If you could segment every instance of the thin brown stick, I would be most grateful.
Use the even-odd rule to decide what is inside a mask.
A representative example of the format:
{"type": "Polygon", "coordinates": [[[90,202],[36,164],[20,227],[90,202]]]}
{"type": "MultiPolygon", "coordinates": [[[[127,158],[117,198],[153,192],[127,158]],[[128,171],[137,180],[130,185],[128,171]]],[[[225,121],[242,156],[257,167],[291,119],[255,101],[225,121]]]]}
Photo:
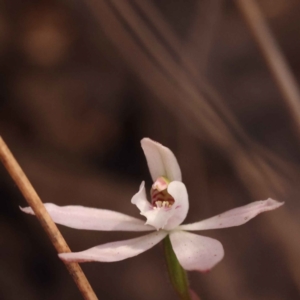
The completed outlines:
{"type": "MultiPolygon", "coordinates": [[[[0,135],[0,159],[10,175],[33,210],[37,218],[48,235],[51,241],[58,253],[71,252],[69,247],[45,208],[40,198],[26,176],[4,141],[0,135]]],[[[66,266],[82,295],[85,300],[96,300],[98,299],[78,263],[65,263],[66,266]]]]}
{"type": "Polygon", "coordinates": [[[261,10],[254,0],[236,0],[237,5],[245,20],[272,74],[285,101],[285,103],[289,111],[298,133],[300,132],[300,92],[297,83],[279,46],[271,32],[261,10]]]}

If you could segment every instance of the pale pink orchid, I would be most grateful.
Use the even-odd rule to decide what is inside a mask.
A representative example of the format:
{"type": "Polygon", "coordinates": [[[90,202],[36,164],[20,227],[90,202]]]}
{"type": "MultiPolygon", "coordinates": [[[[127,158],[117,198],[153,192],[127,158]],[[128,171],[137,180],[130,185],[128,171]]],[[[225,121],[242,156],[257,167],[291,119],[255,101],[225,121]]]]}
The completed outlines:
{"type": "MultiPolygon", "coordinates": [[[[186,270],[194,270],[205,272],[209,270],[223,258],[224,252],[222,244],[215,239],[191,233],[186,231],[193,231],[232,227],[241,225],[263,212],[278,208],[283,204],[269,198],[264,201],[258,201],[228,211],[211,218],[190,224],[180,225],[186,217],[189,207],[188,194],[185,186],[182,182],[181,171],[174,154],[166,147],[145,137],[141,142],[142,147],[146,157],[151,176],[154,182],[151,189],[151,203],[147,199],[143,181],[138,192],[132,197],[131,202],[140,210],[140,214],[146,217],[146,222],[121,213],[108,210],[91,208],[80,206],[67,206],[61,207],[50,203],[44,204],[55,223],[77,229],[111,231],[155,231],[146,235],[137,238],[109,243],[97,246],[81,252],[58,254],[61,259],[68,262],[86,262],[90,261],[111,262],[123,260],[140,254],[151,248],[169,235],[172,246],[181,266],[186,270]]],[[[32,209],[28,207],[22,209],[25,213],[33,214],[32,209]]]]}

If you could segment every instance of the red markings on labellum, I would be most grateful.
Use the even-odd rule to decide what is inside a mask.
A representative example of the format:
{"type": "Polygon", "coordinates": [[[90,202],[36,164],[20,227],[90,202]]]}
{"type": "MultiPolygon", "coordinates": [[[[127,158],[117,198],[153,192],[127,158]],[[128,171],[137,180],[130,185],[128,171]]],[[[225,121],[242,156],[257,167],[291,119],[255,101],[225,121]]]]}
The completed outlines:
{"type": "Polygon", "coordinates": [[[173,197],[167,192],[167,189],[162,191],[154,190],[152,188],[151,193],[151,195],[152,205],[156,207],[169,207],[173,205],[175,201],[173,197]]]}

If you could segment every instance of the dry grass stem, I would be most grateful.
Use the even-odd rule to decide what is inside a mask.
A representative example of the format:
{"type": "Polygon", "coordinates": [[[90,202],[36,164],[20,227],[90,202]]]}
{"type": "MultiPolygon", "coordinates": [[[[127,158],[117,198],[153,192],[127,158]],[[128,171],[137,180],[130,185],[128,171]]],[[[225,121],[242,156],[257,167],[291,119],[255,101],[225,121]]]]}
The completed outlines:
{"type": "MultiPolygon", "coordinates": [[[[51,241],[58,253],[67,252],[72,252],[45,208],[40,198],[26,176],[18,163],[10,151],[3,139],[0,136],[0,159],[10,175],[16,184],[30,206],[33,210],[37,218],[48,235],[51,241]]],[[[80,266],[76,263],[66,263],[66,266],[82,295],[84,299],[90,300],[94,300],[98,299],[89,283],[80,266]]]]}
{"type": "Polygon", "coordinates": [[[254,0],[236,0],[237,5],[245,20],[272,74],[285,101],[285,102],[298,133],[300,132],[300,92],[296,81],[289,67],[287,62],[269,28],[259,7],[254,0]]]}
{"type": "MultiPolygon", "coordinates": [[[[217,31],[218,25],[221,18],[222,8],[222,2],[223,1],[219,0],[198,1],[195,6],[195,10],[192,21],[187,33],[187,38],[185,39],[184,50],[182,51],[184,56],[190,59],[192,65],[194,65],[196,70],[198,69],[203,75],[207,66],[212,46],[215,35],[217,31]]],[[[205,82],[204,85],[208,85],[205,82]]]]}
{"type": "MultiPolygon", "coordinates": [[[[178,86],[168,88],[168,84],[162,84],[162,80],[159,80],[155,87],[151,89],[154,93],[158,92],[159,99],[167,102],[168,108],[172,110],[172,104],[183,105],[183,110],[189,120],[194,113],[196,117],[195,123],[203,126],[202,131],[210,130],[208,139],[216,143],[218,147],[227,148],[227,142],[224,143],[224,135],[232,142],[230,148],[236,148],[234,139],[231,135],[230,131],[235,132],[244,143],[255,153],[260,155],[265,159],[271,160],[273,164],[290,174],[292,171],[290,166],[269,150],[251,140],[233,114],[227,107],[223,99],[202,75],[199,69],[189,54],[186,50],[187,45],[183,45],[170,26],[156,7],[149,1],[134,0],[136,4],[160,34],[163,39],[177,56],[180,60],[179,64],[172,60],[169,52],[164,49],[162,45],[157,50],[157,46],[161,43],[150,31],[139,17],[129,5],[124,1],[120,3],[116,1],[114,3],[124,18],[131,24],[135,21],[137,25],[131,28],[147,46],[149,50],[158,61],[163,60],[163,57],[168,57],[168,64],[159,64],[168,70],[169,75],[167,79],[165,74],[161,74],[166,78],[162,79],[173,82],[174,78],[168,78],[173,76],[179,84],[183,81],[185,86],[190,86],[189,90],[194,90],[194,95],[188,95],[186,93],[182,96],[184,100],[178,98],[179,104],[177,101],[178,93],[174,92],[178,86]],[[161,84],[164,92],[168,90],[167,95],[162,96],[160,89],[161,84]],[[206,119],[206,112],[210,113],[210,119],[206,119]],[[214,124],[213,128],[210,124],[214,124]],[[221,136],[217,133],[222,133],[221,136]]],[[[142,71],[141,80],[146,79],[146,86],[151,79],[149,73],[145,73],[142,69],[139,60],[137,71],[142,71]]],[[[216,3],[211,7],[215,10],[220,10],[220,3],[216,3]]],[[[93,2],[88,0],[87,3],[93,6],[93,2]]],[[[199,131],[193,133],[199,137],[199,131]]],[[[150,68],[156,68],[152,64],[150,68]]],[[[137,48],[135,53],[140,52],[137,48]]],[[[111,37],[114,32],[110,32],[111,37]]],[[[131,65],[135,64],[137,59],[131,65]]],[[[157,73],[156,78],[160,76],[157,73]]],[[[215,18],[219,15],[216,13],[215,18]]],[[[232,155],[231,151],[228,152],[232,155]]]]}

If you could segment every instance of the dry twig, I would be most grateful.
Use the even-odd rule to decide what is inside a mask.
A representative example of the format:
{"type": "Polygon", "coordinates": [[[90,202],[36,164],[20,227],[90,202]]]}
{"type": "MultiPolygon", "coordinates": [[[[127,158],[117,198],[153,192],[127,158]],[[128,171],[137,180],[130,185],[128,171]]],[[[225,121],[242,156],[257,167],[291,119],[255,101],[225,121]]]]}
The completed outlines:
{"type": "MultiPolygon", "coordinates": [[[[51,241],[58,253],[67,252],[72,252],[55,224],[48,213],[39,197],[31,184],[18,163],[10,151],[2,138],[0,136],[0,159],[30,206],[33,210],[37,218],[48,235],[51,241]]],[[[66,266],[82,295],[85,300],[96,300],[98,299],[78,263],[66,263],[66,266]]]]}

